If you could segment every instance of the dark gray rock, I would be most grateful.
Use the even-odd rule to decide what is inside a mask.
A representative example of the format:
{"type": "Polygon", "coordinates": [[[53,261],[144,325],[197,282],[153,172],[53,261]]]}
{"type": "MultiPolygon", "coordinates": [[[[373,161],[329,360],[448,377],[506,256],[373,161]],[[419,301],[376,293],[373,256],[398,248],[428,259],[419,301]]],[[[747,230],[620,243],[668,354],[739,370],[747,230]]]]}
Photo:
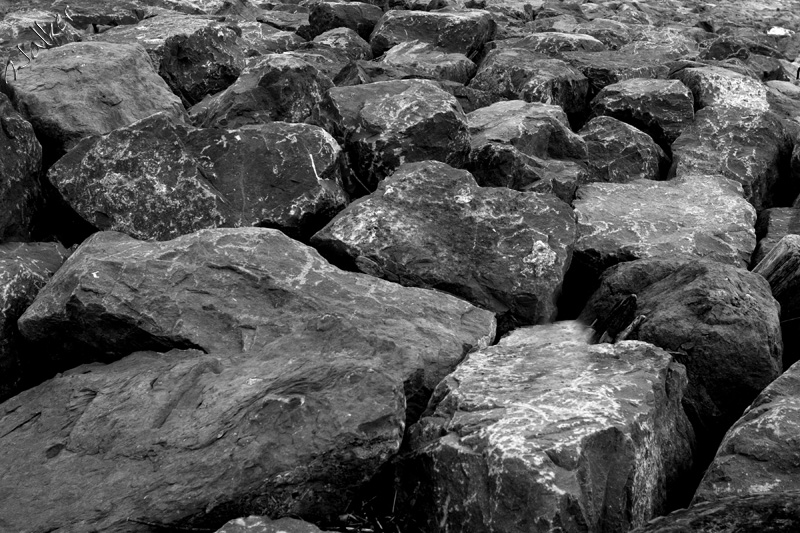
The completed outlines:
{"type": "Polygon", "coordinates": [[[524,37],[495,41],[495,45],[500,48],[512,48],[523,49],[549,56],[557,56],[560,52],[571,51],[583,51],[594,52],[607,50],[606,46],[593,36],[576,33],[550,32],[530,33],[524,37]]]}
{"type": "MultiPolygon", "coordinates": [[[[350,61],[365,60],[372,60],[372,52],[369,43],[362,38],[353,30],[349,28],[336,28],[327,31],[315,37],[312,42],[315,49],[326,46],[343,53],[350,61]]],[[[300,47],[297,49],[302,49],[305,47],[300,47]]]]}
{"type": "Polygon", "coordinates": [[[314,525],[304,521],[291,518],[283,518],[276,520],[271,520],[267,517],[259,516],[250,516],[246,518],[237,518],[226,523],[223,527],[216,531],[216,533],[326,533],[314,525]]]}
{"type": "Polygon", "coordinates": [[[759,239],[751,264],[755,267],[784,236],[791,234],[800,235],[800,209],[796,208],[772,208],[763,210],[759,215],[756,227],[756,232],[759,239]]]}
{"type": "Polygon", "coordinates": [[[480,188],[469,172],[452,168],[441,162],[425,161],[403,165],[381,183],[373,194],[352,204],[312,238],[311,243],[327,257],[366,273],[405,285],[439,289],[456,295],[497,314],[501,330],[507,330],[517,325],[549,322],[555,319],[562,281],[570,262],[575,233],[574,216],[567,205],[551,195],[518,192],[503,188],[480,188]]]}
{"type": "Polygon", "coordinates": [[[403,70],[409,73],[438,80],[447,80],[465,84],[469,82],[477,71],[477,67],[466,55],[459,53],[450,53],[437,50],[431,44],[417,41],[409,41],[397,45],[386,52],[381,62],[403,70]]]}
{"type": "Polygon", "coordinates": [[[583,74],[588,80],[589,85],[587,98],[591,99],[595,97],[601,89],[608,85],[632,78],[666,78],[669,71],[667,64],[673,60],[669,55],[665,55],[661,50],[621,50],[614,51],[588,52],[576,51],[563,53],[563,60],[583,74]]]}
{"type": "Polygon", "coordinates": [[[358,33],[363,39],[368,40],[375,26],[383,15],[383,11],[377,6],[362,2],[321,1],[312,3],[309,7],[309,22],[312,34],[316,36],[330,30],[343,27],[351,29],[358,33]]]}
{"type": "Polygon", "coordinates": [[[252,57],[294,50],[307,41],[293,32],[278,30],[272,26],[255,21],[250,22],[238,22],[237,25],[240,29],[242,33],[241,40],[245,57],[252,57]]]}
{"type": "Polygon", "coordinates": [[[681,81],[692,91],[696,110],[709,106],[726,106],[749,109],[755,111],[766,111],[769,107],[767,101],[767,92],[765,86],[759,81],[725,68],[713,66],[683,68],[670,74],[670,76],[681,81]]]}

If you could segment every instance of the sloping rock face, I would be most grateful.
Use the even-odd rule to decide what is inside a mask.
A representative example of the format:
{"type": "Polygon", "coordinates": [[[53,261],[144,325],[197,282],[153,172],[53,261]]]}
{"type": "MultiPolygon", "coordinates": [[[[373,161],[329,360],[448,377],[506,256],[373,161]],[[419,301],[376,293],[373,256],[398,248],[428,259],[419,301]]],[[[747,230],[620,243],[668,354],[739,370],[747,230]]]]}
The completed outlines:
{"type": "Polygon", "coordinates": [[[568,206],[552,195],[518,192],[503,188],[481,188],[467,171],[454,169],[441,162],[407,163],[381,183],[373,194],[351,205],[312,238],[310,243],[331,259],[372,275],[410,286],[435,288],[452,293],[497,314],[502,332],[515,326],[553,321],[557,313],[556,302],[570,259],[575,236],[574,218],[568,206]]]}
{"type": "Polygon", "coordinates": [[[180,97],[185,107],[190,107],[206,96],[223,90],[236,81],[244,65],[243,44],[239,39],[234,27],[224,25],[204,17],[179,15],[160,15],[143,21],[133,26],[123,26],[111,29],[97,36],[99,41],[129,44],[141,44],[148,52],[156,70],[174,93],[180,97]]]}
{"type": "Polygon", "coordinates": [[[792,234],[796,235],[800,235],[800,209],[796,208],[770,208],[761,212],[757,221],[756,230],[759,239],[757,247],[753,255],[752,265],[755,266],[764,258],[784,236],[792,234]]]}
{"type": "Polygon", "coordinates": [[[380,7],[362,2],[324,2],[320,1],[312,3],[309,7],[309,23],[311,27],[311,33],[316,36],[333,29],[342,27],[354,30],[363,39],[368,40],[375,26],[383,16],[383,12],[380,7]]]}
{"type": "Polygon", "coordinates": [[[725,496],[779,492],[800,491],[800,389],[800,365],[795,364],[773,382],[760,394],[726,435],[712,463],[708,469],[695,495],[694,501],[717,500],[725,496]]]}
{"type": "Polygon", "coordinates": [[[39,291],[59,268],[69,254],[59,243],[0,243],[0,401],[4,401],[35,381],[35,375],[40,369],[31,361],[23,339],[17,328],[17,320],[34,300],[39,291]]]}
{"type": "Polygon", "coordinates": [[[354,179],[345,185],[348,194],[361,196],[375,190],[378,183],[402,164],[430,159],[440,161],[455,167],[463,166],[470,149],[470,140],[467,119],[456,99],[433,82],[425,80],[400,80],[345,87],[337,87],[329,90],[318,122],[337,138],[347,154],[354,179]]]}
{"type": "Polygon", "coordinates": [[[452,81],[465,84],[473,77],[477,69],[476,65],[464,54],[456,53],[451,53],[435,50],[431,44],[415,41],[400,44],[387,51],[383,58],[382,62],[421,76],[452,81]]]}
{"type": "Polygon", "coordinates": [[[56,154],[51,160],[55,160],[85,137],[92,135],[101,135],[130,124],[158,112],[164,112],[180,124],[187,118],[180,101],[157,74],[145,50],[137,45],[92,42],[72,43],[40,53],[36,60],[36,69],[22,70],[17,80],[10,83],[13,104],[33,126],[39,139],[47,149],[56,154]]]}
{"type": "Polygon", "coordinates": [[[41,189],[38,178],[42,162],[42,149],[36,137],[32,126],[16,112],[5,94],[0,93],[0,175],[2,179],[0,183],[0,242],[12,240],[25,240],[30,239],[34,221],[33,216],[41,200],[41,189]]]}
{"type": "Polygon", "coordinates": [[[329,30],[315,37],[311,44],[306,46],[313,46],[313,49],[321,49],[325,47],[344,53],[345,56],[351,60],[372,60],[372,52],[368,42],[361,37],[353,29],[343,27],[329,30]]]}
{"type": "Polygon", "coordinates": [[[736,107],[756,111],[767,111],[769,107],[767,100],[767,92],[765,86],[758,81],[726,68],[711,66],[684,68],[672,73],[672,77],[679,80],[691,90],[694,97],[695,109],[699,109],[710,106],[736,107]]]}
{"type": "Polygon", "coordinates": [[[251,516],[246,518],[239,518],[229,521],[215,533],[325,533],[314,525],[303,521],[291,518],[284,518],[276,520],[271,520],[267,517],[255,516],[251,516]]]}
{"type": "Polygon", "coordinates": [[[573,321],[516,330],[494,346],[474,353],[437,387],[428,414],[411,429],[411,449],[398,467],[398,505],[423,531],[508,532],[622,532],[643,523],[665,508],[666,492],[691,462],[692,431],[680,403],[687,380],[683,368],[664,351],[646,343],[626,341],[613,345],[587,345],[587,329],[573,321]]]}
{"type": "Polygon", "coordinates": [[[518,48],[525,49],[547,55],[554,55],[562,52],[579,50],[593,52],[602,51],[608,49],[603,43],[591,35],[576,33],[552,32],[532,33],[520,38],[512,38],[494,42],[494,45],[499,47],[518,48]]]}

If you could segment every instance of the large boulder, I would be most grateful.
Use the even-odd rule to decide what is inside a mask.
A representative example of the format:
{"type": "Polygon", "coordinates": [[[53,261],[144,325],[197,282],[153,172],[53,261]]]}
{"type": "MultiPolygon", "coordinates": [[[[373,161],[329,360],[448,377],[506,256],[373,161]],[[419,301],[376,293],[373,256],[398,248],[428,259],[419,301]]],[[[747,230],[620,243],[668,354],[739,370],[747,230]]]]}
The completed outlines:
{"type": "Polygon", "coordinates": [[[23,116],[31,122],[40,141],[53,160],[72,148],[83,138],[92,135],[101,135],[130,124],[158,112],[163,112],[177,123],[183,123],[186,115],[179,98],[171,92],[164,80],[158,76],[146,51],[139,45],[91,42],[69,44],[41,52],[35,61],[36,68],[21,70],[16,81],[11,82],[12,100],[23,116]]]}
{"type": "Polygon", "coordinates": [[[376,189],[377,184],[403,163],[427,160],[438,160],[455,167],[462,167],[471,148],[467,119],[456,99],[433,82],[426,80],[399,80],[344,87],[336,87],[329,90],[318,120],[340,142],[348,156],[353,178],[346,186],[348,194],[362,196],[376,189]]]}
{"type": "Polygon", "coordinates": [[[599,40],[589,35],[577,33],[554,32],[537,32],[528,34],[524,37],[506,39],[493,42],[495,46],[502,48],[516,48],[529,50],[543,55],[556,56],[561,52],[578,50],[592,52],[607,50],[606,46],[599,40]]]}
{"type": "Polygon", "coordinates": [[[226,523],[223,527],[216,531],[216,533],[326,533],[317,527],[307,522],[291,518],[283,518],[276,520],[271,520],[267,517],[259,516],[250,516],[246,518],[237,518],[226,523]]]}
{"type": "Polygon", "coordinates": [[[223,90],[236,81],[244,66],[243,42],[239,40],[235,26],[222,24],[205,17],[174,14],[158,16],[146,19],[133,26],[120,26],[99,34],[96,41],[142,45],[148,52],[156,70],[187,108],[197,103],[206,96],[223,90]]]}
{"type": "Polygon", "coordinates": [[[551,195],[518,192],[505,188],[480,188],[469,172],[452,168],[441,162],[406,163],[380,184],[373,194],[349,206],[311,239],[311,244],[335,262],[344,263],[363,272],[406,285],[434,288],[449,292],[497,314],[501,330],[507,330],[517,325],[550,322],[556,318],[556,303],[570,259],[575,236],[574,218],[570,207],[551,195]]]}
{"type": "Polygon", "coordinates": [[[719,174],[743,184],[745,198],[758,210],[785,202],[782,194],[786,188],[792,188],[789,166],[793,143],[779,119],[773,113],[745,108],[726,106],[711,106],[701,110],[696,114],[694,123],[688,126],[673,144],[673,167],[669,172],[676,177],[692,174],[719,174]]]}
{"type": "Polygon", "coordinates": [[[742,416],[727,433],[695,494],[694,502],[716,500],[727,496],[777,492],[800,491],[800,370],[800,364],[795,364],[766,388],[747,409],[742,416]]]}
{"type": "Polygon", "coordinates": [[[0,243],[12,240],[28,240],[31,236],[34,221],[33,216],[41,202],[41,187],[39,183],[39,175],[42,163],[42,148],[35,135],[33,127],[16,112],[5,94],[0,93],[0,177],[0,243]]]}
{"type": "Polygon", "coordinates": [[[570,65],[582,73],[588,80],[588,99],[594,98],[603,87],[625,80],[635,78],[665,78],[669,71],[668,65],[673,59],[659,50],[650,50],[635,48],[631,50],[625,50],[592,52],[578,51],[564,52],[561,57],[570,65]]]}
{"type": "Polygon", "coordinates": [[[716,66],[703,66],[683,68],[669,74],[673,78],[679,80],[692,91],[696,110],[709,106],[724,106],[763,112],[769,109],[766,87],[759,81],[729,69],[716,66]]]}
{"type": "Polygon", "coordinates": [[[759,239],[758,244],[752,258],[751,264],[754,268],[777,244],[785,235],[800,235],[800,208],[774,208],[766,209],[759,213],[758,220],[756,226],[756,232],[759,239]]]}
{"type": "Polygon", "coordinates": [[[298,48],[298,52],[307,47],[318,50],[327,47],[335,51],[340,52],[351,61],[364,60],[370,60],[373,58],[371,48],[368,42],[361,37],[352,29],[343,27],[329,30],[315,37],[311,43],[298,48]]]}
{"type": "Polygon", "coordinates": [[[342,27],[351,29],[358,33],[363,39],[368,40],[375,26],[383,16],[383,12],[380,7],[368,3],[358,2],[328,1],[316,1],[309,6],[309,21],[312,35],[316,36],[330,30],[342,27]]]}
{"type": "Polygon", "coordinates": [[[398,514],[417,522],[418,530],[434,532],[457,530],[467,532],[500,531],[510,533],[537,531],[590,532],[624,532],[667,510],[669,495],[692,462],[693,432],[680,403],[687,381],[683,367],[664,351],[647,343],[627,341],[612,345],[588,345],[586,328],[574,321],[517,329],[494,346],[470,354],[466,360],[437,387],[428,412],[410,431],[410,451],[396,463],[398,514]]]}
{"type": "Polygon", "coordinates": [[[381,62],[422,77],[429,77],[433,79],[447,80],[465,84],[473,77],[477,69],[476,65],[464,54],[436,50],[431,44],[417,41],[411,41],[399,44],[386,52],[381,62]]]}

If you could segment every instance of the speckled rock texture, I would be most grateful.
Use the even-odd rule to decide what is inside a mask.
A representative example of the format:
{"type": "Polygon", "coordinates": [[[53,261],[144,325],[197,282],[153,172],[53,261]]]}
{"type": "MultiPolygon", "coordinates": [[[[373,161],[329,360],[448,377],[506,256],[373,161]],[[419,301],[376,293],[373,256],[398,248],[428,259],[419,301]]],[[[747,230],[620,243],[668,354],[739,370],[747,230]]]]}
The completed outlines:
{"type": "Polygon", "coordinates": [[[186,115],[179,98],[172,93],[163,79],[158,76],[147,53],[141,46],[113,43],[83,42],[69,44],[41,52],[36,60],[36,69],[21,70],[17,80],[11,82],[12,103],[33,126],[39,140],[50,153],[53,160],[75,146],[82,138],[92,135],[101,135],[130,124],[158,112],[163,112],[177,123],[184,122],[186,115]]]}
{"type": "Polygon", "coordinates": [[[473,88],[490,92],[505,98],[559,105],[568,113],[582,112],[586,106],[586,96],[589,85],[587,78],[578,70],[558,59],[545,57],[537,53],[525,49],[511,48],[498,48],[490,52],[481,64],[475,76],[468,85],[473,88]]]}
{"type": "Polygon", "coordinates": [[[348,199],[342,188],[343,153],[336,141],[321,128],[309,125],[274,122],[230,130],[189,128],[172,124],[162,113],[102,137],[86,139],[50,169],[48,176],[71,207],[88,222],[100,230],[120,231],[141,239],[167,240],[205,228],[255,225],[277,228],[298,239],[307,239],[347,205],[348,199]]]}
{"type": "Polygon", "coordinates": [[[337,138],[347,154],[354,178],[345,184],[346,191],[352,195],[362,196],[375,190],[379,182],[404,163],[434,159],[458,167],[463,166],[470,149],[470,138],[466,116],[455,98],[432,81],[422,80],[398,80],[346,87],[335,87],[328,91],[318,122],[337,138]]]}
{"type": "Polygon", "coordinates": [[[727,433],[693,498],[695,502],[717,500],[726,496],[777,492],[800,491],[800,364],[795,364],[768,386],[755,400],[727,433]]]}
{"type": "Polygon", "coordinates": [[[398,504],[420,530],[435,532],[456,529],[466,532],[623,532],[642,524],[664,509],[669,489],[691,463],[692,430],[680,404],[687,381],[684,369],[664,351],[647,343],[626,341],[613,345],[589,345],[587,329],[575,321],[518,329],[493,346],[473,353],[437,387],[425,417],[411,429],[411,451],[400,459],[398,504]]]}
{"type": "Polygon", "coordinates": [[[684,68],[671,73],[671,77],[681,81],[692,91],[696,110],[715,105],[748,109],[755,111],[768,111],[767,94],[766,87],[757,80],[753,79],[729,69],[713,66],[684,68]]]}
{"type": "Polygon", "coordinates": [[[605,272],[600,286],[581,315],[588,324],[598,317],[602,321],[620,300],[632,294],[636,295],[636,315],[643,315],[647,318],[629,337],[654,344],[668,351],[687,368],[689,384],[684,402],[703,446],[715,446],[725,431],[764,387],[782,372],[782,347],[779,316],[780,308],[764,278],[743,269],[713,261],[684,256],[670,255],[621,264],[605,272]]]}
{"type": "Polygon", "coordinates": [[[763,210],[759,215],[756,227],[757,236],[759,240],[751,263],[754,268],[784,236],[792,234],[796,235],[800,235],[800,209],[796,208],[772,208],[763,210]]]}
{"type": "Polygon", "coordinates": [[[741,186],[731,180],[717,176],[696,175],[666,182],[643,180],[623,184],[611,183],[593,183],[580,187],[574,204],[578,225],[578,236],[574,259],[597,277],[605,269],[619,262],[661,255],[690,254],[741,267],[747,266],[756,243],[754,228],[756,214],[754,209],[742,196],[741,186]]]}
{"type": "Polygon", "coordinates": [[[624,183],[642,179],[657,180],[666,175],[669,168],[669,158],[648,134],[633,126],[609,116],[600,116],[592,119],[578,132],[586,143],[588,154],[585,162],[588,169],[590,181],[624,183]]]}
{"type": "Polygon", "coordinates": [[[417,75],[434,79],[448,80],[464,84],[468,83],[476,73],[477,67],[466,55],[459,53],[445,52],[436,50],[432,44],[416,41],[410,41],[398,44],[386,52],[381,61],[387,64],[417,75]]]}
{"type": "Polygon", "coordinates": [[[315,36],[336,28],[348,28],[353,30],[364,39],[368,41],[375,26],[384,14],[380,7],[367,3],[334,1],[328,2],[318,1],[312,3],[309,7],[309,23],[311,27],[311,33],[315,36]]]}
{"type": "Polygon", "coordinates": [[[545,55],[555,55],[561,52],[576,50],[594,52],[607,50],[606,46],[600,41],[590,35],[575,33],[553,32],[530,33],[524,37],[506,39],[494,42],[495,46],[503,48],[515,48],[528,50],[545,55]]]}
{"type": "Polygon", "coordinates": [[[697,113],[694,121],[673,144],[673,167],[670,172],[674,176],[680,177],[690,174],[719,174],[741,183],[744,190],[744,196],[759,210],[785,202],[784,191],[791,187],[790,160],[793,144],[792,140],[777,117],[772,113],[746,108],[723,106],[705,107],[697,113]]]}
{"type": "Polygon", "coordinates": [[[470,173],[435,161],[404,164],[380,184],[373,194],[352,204],[311,239],[311,244],[332,260],[369,274],[406,285],[440,289],[497,314],[501,331],[520,325],[550,322],[556,318],[556,303],[564,276],[569,266],[575,235],[575,223],[570,207],[552,195],[516,192],[508,189],[479,187],[470,173]]]}
{"type": "MultiPolygon", "coordinates": [[[[360,36],[355,30],[344,27],[329,30],[315,37],[309,46],[313,46],[313,49],[320,49],[327,47],[333,50],[341,52],[351,61],[372,59],[372,51],[368,42],[360,36]]],[[[297,50],[303,50],[303,45],[297,50]]]]}
{"type": "Polygon", "coordinates": [[[42,149],[30,123],[23,119],[13,107],[5,94],[0,93],[0,178],[0,242],[15,240],[27,240],[31,237],[34,221],[34,213],[41,204],[42,198],[41,187],[38,178],[42,163],[42,149]]]}
{"type": "Polygon", "coordinates": [[[198,127],[234,128],[246,124],[255,124],[273,121],[302,122],[310,119],[321,103],[327,90],[333,86],[332,81],[314,66],[300,58],[286,54],[267,54],[251,60],[235,83],[225,90],[204,100],[190,110],[193,122],[198,127]]]}
{"type": "Polygon", "coordinates": [[[25,343],[17,328],[17,320],[25,310],[34,300],[39,291],[59,268],[69,254],[59,243],[0,243],[0,401],[4,401],[33,383],[42,367],[32,362],[30,349],[25,343]]]}
{"type": "Polygon", "coordinates": [[[239,40],[235,26],[218,23],[205,17],[171,14],[152,17],[134,25],[116,27],[98,35],[96,39],[100,41],[127,44],[140,44],[146,49],[156,70],[187,108],[199,102],[206,96],[223,90],[235,82],[244,66],[243,43],[239,40]]]}
{"type": "Polygon", "coordinates": [[[648,134],[663,150],[670,151],[670,146],[694,119],[693,96],[687,87],[677,80],[663,80],[640,78],[635,78],[608,85],[603,88],[591,102],[592,113],[597,116],[609,116],[630,124],[648,134]]]}
{"type": "Polygon", "coordinates": [[[595,52],[575,51],[562,53],[562,57],[567,63],[580,72],[588,79],[588,98],[594,98],[601,89],[608,85],[632,78],[665,78],[669,71],[668,65],[673,58],[659,50],[650,50],[645,47],[635,47],[628,50],[624,49],[595,52]]]}
{"type": "Polygon", "coordinates": [[[237,26],[241,31],[241,40],[243,48],[243,52],[246,58],[275,53],[280,53],[296,49],[301,45],[307,41],[293,32],[279,30],[271,25],[255,21],[238,21],[237,26]]]}
{"type": "Polygon", "coordinates": [[[267,517],[259,516],[250,516],[246,518],[237,518],[226,523],[223,527],[216,531],[216,533],[326,533],[314,525],[303,521],[291,518],[283,518],[276,520],[271,520],[267,517]]]}

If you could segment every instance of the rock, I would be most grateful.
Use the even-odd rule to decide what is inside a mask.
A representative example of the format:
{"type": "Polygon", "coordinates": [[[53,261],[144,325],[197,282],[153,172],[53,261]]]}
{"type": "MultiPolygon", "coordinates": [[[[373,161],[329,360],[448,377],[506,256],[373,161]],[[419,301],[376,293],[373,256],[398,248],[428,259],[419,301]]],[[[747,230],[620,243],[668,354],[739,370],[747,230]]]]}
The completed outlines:
{"type": "Polygon", "coordinates": [[[17,320],[33,301],[39,291],[59,268],[68,255],[66,250],[59,243],[0,243],[0,401],[4,401],[33,383],[38,375],[44,373],[42,362],[35,363],[31,361],[33,357],[17,329],[17,320]]]}
{"type": "Polygon", "coordinates": [[[337,87],[341,87],[373,83],[383,81],[392,81],[413,78],[420,78],[403,69],[391,66],[381,62],[359,60],[351,62],[339,72],[333,81],[337,87]]]}
{"type": "Polygon", "coordinates": [[[282,31],[290,31],[297,34],[304,39],[309,40],[313,38],[312,30],[309,21],[309,16],[307,11],[296,10],[292,11],[282,10],[263,10],[257,19],[260,22],[268,24],[282,31]]]}
{"type": "MultiPolygon", "coordinates": [[[[304,43],[295,50],[282,54],[288,57],[294,57],[312,65],[319,70],[321,74],[332,80],[357,57],[367,54],[367,50],[361,47],[361,43],[354,43],[350,41],[337,40],[336,44],[337,48],[315,42],[304,43]]],[[[361,38],[356,35],[352,34],[359,42],[361,38]]],[[[371,57],[371,51],[369,55],[363,57],[371,57]]]]}
{"type": "Polygon", "coordinates": [[[630,533],[668,533],[691,532],[704,533],[736,531],[757,531],[765,533],[790,533],[800,528],[800,491],[790,491],[723,498],[710,502],[699,503],[688,509],[682,509],[667,516],[658,518],[630,533]]]}
{"type": "Polygon", "coordinates": [[[246,518],[237,518],[226,523],[223,527],[216,531],[216,533],[326,533],[314,525],[304,521],[291,518],[283,518],[276,520],[271,520],[267,517],[259,516],[250,516],[246,518]]]}
{"type": "Polygon", "coordinates": [[[255,21],[256,22],[238,22],[237,25],[242,31],[241,40],[245,57],[252,57],[294,50],[307,41],[293,32],[278,30],[272,26],[255,21]]]}
{"type": "Polygon", "coordinates": [[[29,122],[23,119],[13,107],[5,94],[0,93],[0,177],[0,242],[23,240],[29,240],[33,229],[34,215],[43,199],[39,178],[42,162],[42,149],[29,122]]]}
{"type": "Polygon", "coordinates": [[[403,163],[430,160],[441,161],[455,167],[463,166],[469,151],[469,134],[466,117],[454,97],[444,91],[435,82],[424,80],[400,80],[345,87],[336,87],[329,90],[318,122],[334,135],[346,151],[354,180],[344,183],[347,194],[360,196],[373,191],[378,183],[403,163]]]}
{"type": "Polygon", "coordinates": [[[672,73],[670,77],[680,80],[692,91],[696,110],[709,106],[725,106],[748,109],[755,111],[766,111],[769,107],[767,101],[767,92],[763,84],[758,81],[728,69],[711,66],[706,66],[699,68],[684,68],[672,73]]]}
{"type": "Polygon", "coordinates": [[[592,113],[596,116],[609,116],[627,123],[647,133],[666,153],[671,153],[671,145],[681,133],[694,120],[693,101],[692,94],[685,85],[676,80],[664,80],[633,78],[609,85],[603,88],[591,102],[592,113]]]}
{"type": "Polygon", "coordinates": [[[497,314],[501,331],[518,325],[549,322],[555,319],[562,280],[570,262],[575,233],[573,214],[568,206],[553,196],[533,193],[522,193],[503,188],[480,188],[468,171],[454,169],[435,160],[402,165],[379,185],[373,194],[349,206],[311,239],[311,244],[332,261],[400,284],[444,290],[497,314]]]}
{"type": "Polygon", "coordinates": [[[634,50],[626,50],[595,52],[588,52],[576,51],[563,53],[563,60],[583,74],[588,80],[588,87],[587,98],[591,100],[606,86],[625,80],[635,78],[665,78],[669,70],[667,65],[672,59],[659,50],[634,50]]]}
{"type": "Polygon", "coordinates": [[[613,345],[587,345],[587,330],[572,321],[515,330],[494,346],[475,352],[436,388],[428,414],[411,429],[411,451],[399,460],[397,498],[402,514],[422,523],[421,530],[435,532],[457,527],[464,532],[493,531],[516,532],[541,531],[627,531],[667,509],[669,492],[691,464],[692,431],[680,403],[687,381],[684,369],[664,351],[646,343],[626,341],[613,345]]]}
{"type": "Polygon", "coordinates": [[[325,32],[315,37],[313,41],[315,49],[326,46],[343,53],[351,61],[372,59],[372,52],[369,43],[362,38],[353,30],[349,28],[336,28],[325,32]]]}
{"type": "Polygon", "coordinates": [[[696,175],[684,179],[665,182],[642,180],[626,183],[592,183],[580,187],[574,204],[578,225],[578,236],[574,259],[588,274],[596,277],[607,268],[619,262],[661,255],[689,254],[740,267],[746,268],[755,245],[755,211],[742,197],[741,186],[733,181],[717,176],[696,175]]]}
{"type": "Polygon", "coordinates": [[[588,153],[586,162],[589,172],[589,180],[594,181],[625,183],[640,179],[657,180],[666,175],[669,168],[669,159],[662,149],[657,145],[649,135],[634,127],[609,116],[600,116],[592,119],[578,132],[586,142],[588,153]]]}
{"type": "Polygon", "coordinates": [[[800,434],[800,364],[795,364],[762,391],[726,435],[695,494],[694,502],[718,500],[726,496],[796,491],[800,490],[799,474],[800,470],[800,452],[797,441],[800,434]]]}
{"type": "Polygon", "coordinates": [[[330,30],[342,27],[352,29],[365,40],[369,40],[372,31],[383,15],[383,11],[377,6],[361,2],[350,2],[334,1],[328,2],[321,1],[312,3],[309,7],[309,21],[312,35],[316,36],[330,30]]]}
{"type": "Polygon", "coordinates": [[[236,130],[198,129],[176,126],[162,115],[157,115],[99,138],[86,139],[51,168],[49,178],[69,204],[87,221],[98,229],[120,231],[141,239],[168,240],[203,228],[256,225],[277,228],[298,239],[307,239],[346,205],[348,200],[342,188],[343,152],[334,139],[321,128],[309,125],[278,122],[244,127],[236,130]]]}
{"type": "Polygon", "coordinates": [[[238,79],[244,66],[242,46],[234,26],[217,23],[205,17],[181,15],[164,15],[144,20],[134,26],[122,26],[111,29],[97,36],[98,41],[125,44],[140,44],[146,49],[156,70],[175,94],[179,96],[187,108],[201,101],[205,96],[224,90],[238,79]]]}
{"type": "Polygon", "coordinates": [[[527,50],[511,48],[501,48],[490,51],[468,86],[478,89],[484,90],[505,98],[559,105],[568,113],[581,113],[586,107],[586,98],[589,82],[581,72],[558,59],[548,58],[527,50]]]}
{"type": "Polygon", "coordinates": [[[410,73],[434,79],[448,80],[464,84],[468,83],[477,71],[476,65],[462,53],[449,53],[435,50],[431,44],[417,41],[411,41],[399,44],[387,51],[381,61],[410,73]]]}
{"type": "Polygon", "coordinates": [[[137,45],[91,42],[69,44],[40,53],[36,60],[36,69],[23,70],[16,81],[11,83],[13,104],[33,126],[44,149],[55,160],[87,136],[105,134],[158,112],[164,112],[177,123],[182,123],[186,116],[180,101],[156,73],[145,50],[137,45]]]}
{"type": "Polygon", "coordinates": [[[589,35],[573,33],[553,32],[544,32],[540,33],[532,33],[520,38],[514,38],[501,41],[495,41],[495,45],[500,48],[510,48],[523,49],[549,56],[557,55],[562,52],[578,50],[592,52],[602,51],[607,49],[605,45],[597,39],[589,35]]]}
{"type": "Polygon", "coordinates": [[[701,109],[695,116],[695,120],[672,145],[673,166],[669,174],[679,177],[691,174],[722,175],[742,184],[745,198],[758,210],[780,204],[784,188],[791,187],[789,167],[793,142],[779,121],[773,113],[744,108],[724,106],[712,106],[701,109]]]}
{"type": "Polygon", "coordinates": [[[756,227],[756,232],[759,239],[758,244],[752,258],[751,264],[755,267],[785,235],[793,234],[800,235],[800,209],[796,208],[770,208],[762,211],[759,215],[756,227]]]}
{"type": "Polygon", "coordinates": [[[236,82],[223,92],[210,97],[190,110],[194,124],[199,127],[235,128],[247,124],[256,124],[273,121],[304,122],[317,110],[327,91],[333,84],[330,79],[315,67],[299,58],[284,54],[266,54],[249,63],[236,82]]]}
{"type": "Polygon", "coordinates": [[[418,41],[430,43],[439,50],[447,52],[460,53],[470,57],[481,49],[484,43],[493,39],[496,25],[489,12],[481,10],[466,9],[455,11],[435,11],[437,12],[392,10],[385,13],[375,27],[370,37],[374,58],[380,56],[390,48],[403,42],[418,41]]]}
{"type": "Polygon", "coordinates": [[[781,315],[784,320],[800,318],[800,235],[790,234],[781,238],[775,245],[753,269],[753,272],[762,275],[769,283],[773,294],[781,306],[781,315]]]}
{"type": "Polygon", "coordinates": [[[486,107],[503,99],[489,92],[476,89],[469,87],[457,82],[446,80],[442,80],[438,82],[441,88],[454,96],[457,100],[465,113],[469,113],[483,107],[486,107]]]}
{"type": "MultiPolygon", "coordinates": [[[[781,91],[772,86],[767,86],[767,100],[770,110],[778,116],[788,133],[795,139],[800,137],[800,98],[787,93],[784,87],[780,87],[781,91]]],[[[773,84],[779,82],[767,82],[773,84]]],[[[800,87],[796,87],[799,91],[800,87]]]]}
{"type": "Polygon", "coordinates": [[[684,403],[698,435],[698,442],[707,454],[713,451],[724,433],[760,391],[780,374],[782,349],[779,319],[780,308],[764,279],[755,273],[714,261],[682,256],[663,255],[659,257],[619,265],[604,273],[600,287],[581,315],[584,320],[602,319],[614,305],[627,295],[636,294],[636,316],[643,315],[647,318],[629,338],[651,343],[668,351],[686,367],[689,383],[684,403]]]}

